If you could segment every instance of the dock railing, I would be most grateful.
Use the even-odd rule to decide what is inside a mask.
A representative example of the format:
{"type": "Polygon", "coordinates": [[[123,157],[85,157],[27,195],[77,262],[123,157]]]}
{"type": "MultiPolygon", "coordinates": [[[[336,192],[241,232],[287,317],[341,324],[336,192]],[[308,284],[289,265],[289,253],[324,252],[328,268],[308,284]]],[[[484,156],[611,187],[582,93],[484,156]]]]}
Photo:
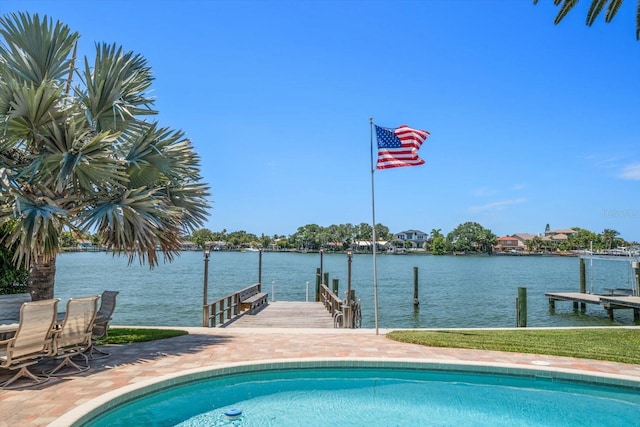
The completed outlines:
{"type": "Polygon", "coordinates": [[[257,288],[257,292],[260,292],[262,284],[258,283],[245,288],[239,291],[221,298],[212,302],[207,304],[204,308],[208,321],[207,327],[214,327],[222,325],[240,314],[241,302],[241,294],[251,291],[253,288],[257,288]]]}
{"type": "Polygon", "coordinates": [[[209,303],[206,308],[208,312],[208,327],[215,327],[221,325],[235,317],[239,313],[240,305],[239,293],[234,293],[209,303]]]}
{"type": "Polygon", "coordinates": [[[338,327],[342,326],[343,321],[344,317],[343,308],[344,302],[331,290],[324,284],[320,284],[320,301],[324,304],[325,308],[329,311],[332,316],[334,320],[334,327],[338,327]]]}

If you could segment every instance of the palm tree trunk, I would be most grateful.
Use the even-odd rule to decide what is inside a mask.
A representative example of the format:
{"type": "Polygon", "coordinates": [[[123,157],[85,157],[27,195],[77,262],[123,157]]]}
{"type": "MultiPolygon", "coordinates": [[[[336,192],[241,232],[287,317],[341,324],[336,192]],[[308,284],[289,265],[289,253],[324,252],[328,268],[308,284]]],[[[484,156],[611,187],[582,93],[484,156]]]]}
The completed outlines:
{"type": "Polygon", "coordinates": [[[54,295],[54,289],[56,266],[56,256],[54,255],[46,262],[40,255],[30,269],[27,287],[27,291],[31,293],[33,301],[48,299],[52,299],[54,295]]]}

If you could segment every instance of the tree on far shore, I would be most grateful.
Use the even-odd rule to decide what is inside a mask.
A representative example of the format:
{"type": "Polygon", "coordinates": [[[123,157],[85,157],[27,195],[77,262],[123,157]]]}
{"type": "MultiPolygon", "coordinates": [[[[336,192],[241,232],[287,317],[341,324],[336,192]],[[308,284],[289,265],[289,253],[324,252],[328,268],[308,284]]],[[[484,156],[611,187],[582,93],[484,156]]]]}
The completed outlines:
{"type": "Polygon", "coordinates": [[[208,208],[208,187],[201,182],[199,158],[183,133],[143,119],[157,113],[148,94],[153,78],[145,58],[114,44],[96,43],[94,61],[82,57],[76,69],[76,51],[79,35],[61,22],[24,13],[14,14],[0,18],[0,119],[3,129],[0,133],[0,225],[13,221],[17,224],[1,241],[5,247],[15,246],[14,265],[29,269],[28,288],[34,300],[52,298],[54,294],[55,265],[63,231],[71,230],[79,235],[92,231],[99,236],[99,243],[116,254],[127,254],[130,262],[136,257],[152,266],[158,264],[158,250],[170,261],[181,248],[181,236],[203,224],[208,208]]]}

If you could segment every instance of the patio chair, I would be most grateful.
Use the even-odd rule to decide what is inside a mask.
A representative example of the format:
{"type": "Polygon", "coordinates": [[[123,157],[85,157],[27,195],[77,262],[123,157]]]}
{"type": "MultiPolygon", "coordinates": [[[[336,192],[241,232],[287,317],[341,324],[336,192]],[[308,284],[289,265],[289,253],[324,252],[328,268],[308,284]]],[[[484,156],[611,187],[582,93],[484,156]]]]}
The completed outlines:
{"type": "Polygon", "coordinates": [[[107,357],[111,354],[96,347],[97,341],[106,338],[108,335],[108,327],[114,313],[116,304],[116,297],[119,293],[119,291],[105,291],[102,293],[100,307],[97,313],[92,332],[92,343],[88,350],[85,353],[89,359],[99,359],[107,357]],[[103,356],[96,356],[95,353],[99,353],[103,356]]]}
{"type": "Polygon", "coordinates": [[[30,378],[33,382],[27,385],[34,385],[42,383],[48,380],[49,376],[39,376],[29,371],[28,367],[35,364],[44,356],[48,355],[51,351],[59,299],[50,299],[23,303],[20,309],[20,317],[18,329],[12,338],[0,341],[0,367],[18,371],[14,376],[0,385],[4,389],[22,377],[30,378]]]}
{"type": "Polygon", "coordinates": [[[90,368],[88,358],[84,353],[91,345],[91,341],[92,331],[97,311],[97,302],[100,296],[88,296],[90,297],[72,298],[68,300],[67,305],[66,314],[60,330],[54,335],[52,355],[57,359],[63,359],[60,363],[47,374],[52,376],[57,375],[58,371],[65,367],[73,368],[77,372],[84,372],[90,368]],[[81,355],[85,360],[87,366],[82,366],[70,359],[71,357],[81,355]]]}

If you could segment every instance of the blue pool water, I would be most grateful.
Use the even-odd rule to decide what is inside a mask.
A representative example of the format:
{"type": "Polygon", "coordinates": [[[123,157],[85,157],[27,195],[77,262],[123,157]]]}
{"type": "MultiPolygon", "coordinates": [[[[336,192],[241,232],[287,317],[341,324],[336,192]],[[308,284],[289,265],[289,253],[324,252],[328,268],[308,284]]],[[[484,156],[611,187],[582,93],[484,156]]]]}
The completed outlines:
{"type": "Polygon", "coordinates": [[[224,375],[166,388],[120,405],[83,426],[171,426],[192,427],[215,426],[443,426],[609,426],[636,425],[640,411],[640,394],[637,390],[584,384],[537,376],[524,377],[511,375],[395,368],[349,368],[280,369],[224,375]],[[224,415],[233,409],[243,413],[237,418],[224,415]]]}

